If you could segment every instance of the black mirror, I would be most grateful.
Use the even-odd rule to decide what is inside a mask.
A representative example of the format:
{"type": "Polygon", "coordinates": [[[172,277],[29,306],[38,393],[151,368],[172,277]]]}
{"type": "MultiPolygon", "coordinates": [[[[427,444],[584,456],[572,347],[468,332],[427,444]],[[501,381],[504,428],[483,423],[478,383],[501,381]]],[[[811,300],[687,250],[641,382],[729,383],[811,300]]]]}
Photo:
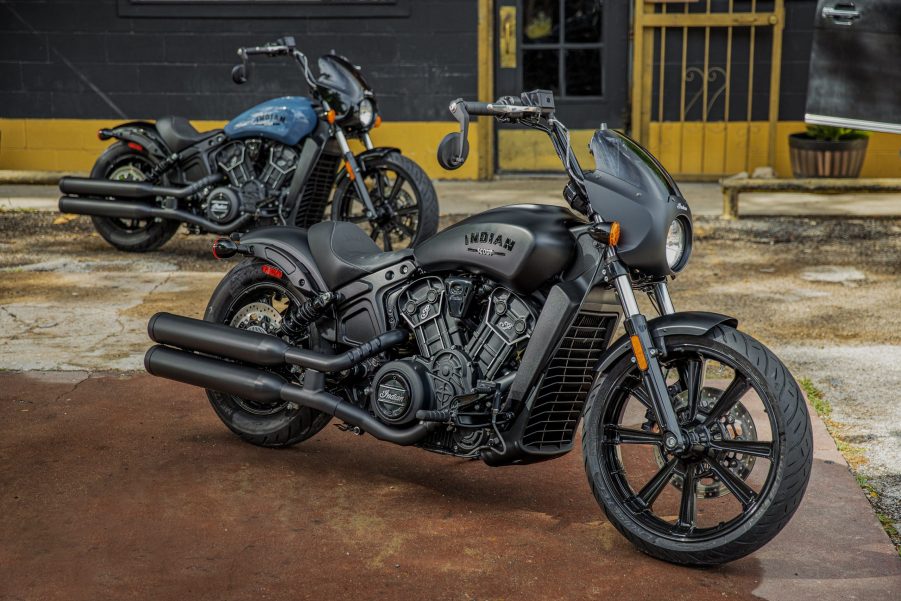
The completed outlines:
{"type": "Polygon", "coordinates": [[[453,132],[445,136],[439,145],[437,152],[437,159],[442,168],[449,170],[454,170],[459,168],[465,163],[469,150],[469,145],[468,140],[464,141],[462,156],[458,156],[461,134],[458,132],[453,132]]]}
{"type": "Polygon", "coordinates": [[[246,83],[248,79],[247,74],[247,67],[243,64],[239,64],[234,66],[231,73],[232,78],[234,82],[239,85],[246,83]]]}

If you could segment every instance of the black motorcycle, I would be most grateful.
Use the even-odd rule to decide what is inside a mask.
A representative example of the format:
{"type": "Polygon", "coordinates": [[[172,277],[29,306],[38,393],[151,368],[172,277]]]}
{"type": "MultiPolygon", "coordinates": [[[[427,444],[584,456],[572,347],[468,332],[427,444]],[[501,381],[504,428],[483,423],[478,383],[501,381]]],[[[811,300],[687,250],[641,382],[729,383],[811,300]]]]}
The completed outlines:
{"type": "Polygon", "coordinates": [[[343,57],[331,53],[319,59],[320,77],[314,77],[304,54],[297,49],[293,38],[287,37],[267,46],[238,49],[242,62],[233,69],[232,78],[238,84],[247,82],[251,56],[290,56],[300,65],[312,97],[282,97],[259,104],[228,123],[223,130],[199,132],[185,118],[170,116],[151,122],[130,122],[98,133],[101,140],[117,139],[97,160],[90,178],[62,178],[60,212],[91,215],[97,232],[119,250],[142,252],[160,248],[184,222],[192,233],[210,232],[224,234],[247,231],[263,225],[294,225],[306,228],[327,218],[357,223],[386,251],[412,246],[437,232],[438,204],[434,188],[425,172],[396,148],[374,147],[369,131],[381,123],[374,94],[357,67],[343,57]],[[348,145],[347,137],[361,138],[366,150],[354,156],[348,145]]]}
{"type": "Polygon", "coordinates": [[[537,91],[492,103],[456,101],[450,105],[462,131],[448,135],[439,146],[439,161],[449,170],[466,161],[469,115],[487,115],[548,133],[570,177],[563,195],[574,210],[542,205],[515,205],[487,211],[450,227],[411,250],[383,252],[358,228],[343,222],[325,222],[303,229],[269,228],[215,244],[218,256],[246,255],[216,288],[203,321],[161,313],[149,322],[149,336],[159,344],[147,352],[144,365],[150,374],[205,387],[214,410],[231,430],[250,443],[275,448],[310,439],[335,416],[342,430],[462,458],[479,458],[491,466],[527,463],[558,458],[572,450],[582,423],[582,448],[589,484],[612,524],[644,552],[671,562],[695,565],[719,564],[745,556],[768,542],[784,527],[800,503],[811,470],[811,428],[805,403],[793,376],[767,347],[736,329],[736,318],[705,312],[675,312],[666,281],[685,268],[693,245],[691,211],[671,177],[652,156],[628,137],[602,128],[590,142],[597,169],[584,173],[570,148],[567,129],[555,118],[553,93],[537,91]],[[636,291],[647,294],[660,315],[648,321],[636,302],[636,291]],[[613,338],[622,322],[626,333],[613,338]]]}

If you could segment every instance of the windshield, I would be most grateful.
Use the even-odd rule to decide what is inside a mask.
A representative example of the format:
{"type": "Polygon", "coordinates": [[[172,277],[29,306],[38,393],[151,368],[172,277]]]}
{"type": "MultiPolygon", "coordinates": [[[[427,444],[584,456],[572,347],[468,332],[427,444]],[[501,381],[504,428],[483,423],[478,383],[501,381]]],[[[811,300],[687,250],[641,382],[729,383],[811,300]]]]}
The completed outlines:
{"type": "Polygon", "coordinates": [[[608,128],[597,131],[591,139],[589,147],[595,161],[595,174],[614,177],[651,194],[664,197],[682,196],[671,176],[644,148],[626,136],[608,128]]]}
{"type": "Polygon", "coordinates": [[[323,55],[318,62],[320,76],[317,82],[330,106],[335,109],[337,113],[343,114],[360,102],[371,89],[358,69],[351,64],[346,58],[336,55],[323,55]]]}

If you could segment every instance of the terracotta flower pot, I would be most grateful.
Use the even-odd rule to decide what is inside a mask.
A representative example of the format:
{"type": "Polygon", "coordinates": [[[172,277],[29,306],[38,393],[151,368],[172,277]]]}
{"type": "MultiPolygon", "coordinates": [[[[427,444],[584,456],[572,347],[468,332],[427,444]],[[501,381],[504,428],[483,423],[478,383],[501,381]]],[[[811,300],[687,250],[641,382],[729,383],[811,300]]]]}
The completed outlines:
{"type": "Polygon", "coordinates": [[[841,178],[854,178],[859,176],[864,160],[868,142],[868,138],[863,136],[856,138],[836,141],[820,140],[809,137],[806,133],[796,133],[789,136],[790,157],[794,178],[814,178],[818,177],[841,178]]]}

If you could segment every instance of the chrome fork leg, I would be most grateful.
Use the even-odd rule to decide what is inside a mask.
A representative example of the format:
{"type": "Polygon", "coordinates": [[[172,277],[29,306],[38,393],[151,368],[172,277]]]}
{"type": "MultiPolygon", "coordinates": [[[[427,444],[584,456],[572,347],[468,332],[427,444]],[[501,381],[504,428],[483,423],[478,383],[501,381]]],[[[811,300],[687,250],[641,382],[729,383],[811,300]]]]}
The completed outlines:
{"type": "Polygon", "coordinates": [[[667,451],[681,451],[686,445],[667,387],[658,358],[658,352],[654,345],[645,316],[640,312],[630,279],[626,273],[614,278],[614,284],[625,314],[625,328],[631,338],[637,364],[642,374],[642,382],[653,403],[657,419],[663,434],[663,445],[667,451]]]}
{"type": "Polygon", "coordinates": [[[658,307],[661,312],[661,315],[669,315],[676,312],[671,298],[668,289],[666,282],[660,282],[654,285],[653,294],[657,302],[658,307]]]}
{"type": "Polygon", "coordinates": [[[335,137],[343,154],[349,171],[358,194],[365,207],[368,219],[374,219],[376,216],[376,212],[363,179],[360,175],[360,171],[355,157],[350,148],[344,133],[340,128],[335,127],[335,137]]]}

